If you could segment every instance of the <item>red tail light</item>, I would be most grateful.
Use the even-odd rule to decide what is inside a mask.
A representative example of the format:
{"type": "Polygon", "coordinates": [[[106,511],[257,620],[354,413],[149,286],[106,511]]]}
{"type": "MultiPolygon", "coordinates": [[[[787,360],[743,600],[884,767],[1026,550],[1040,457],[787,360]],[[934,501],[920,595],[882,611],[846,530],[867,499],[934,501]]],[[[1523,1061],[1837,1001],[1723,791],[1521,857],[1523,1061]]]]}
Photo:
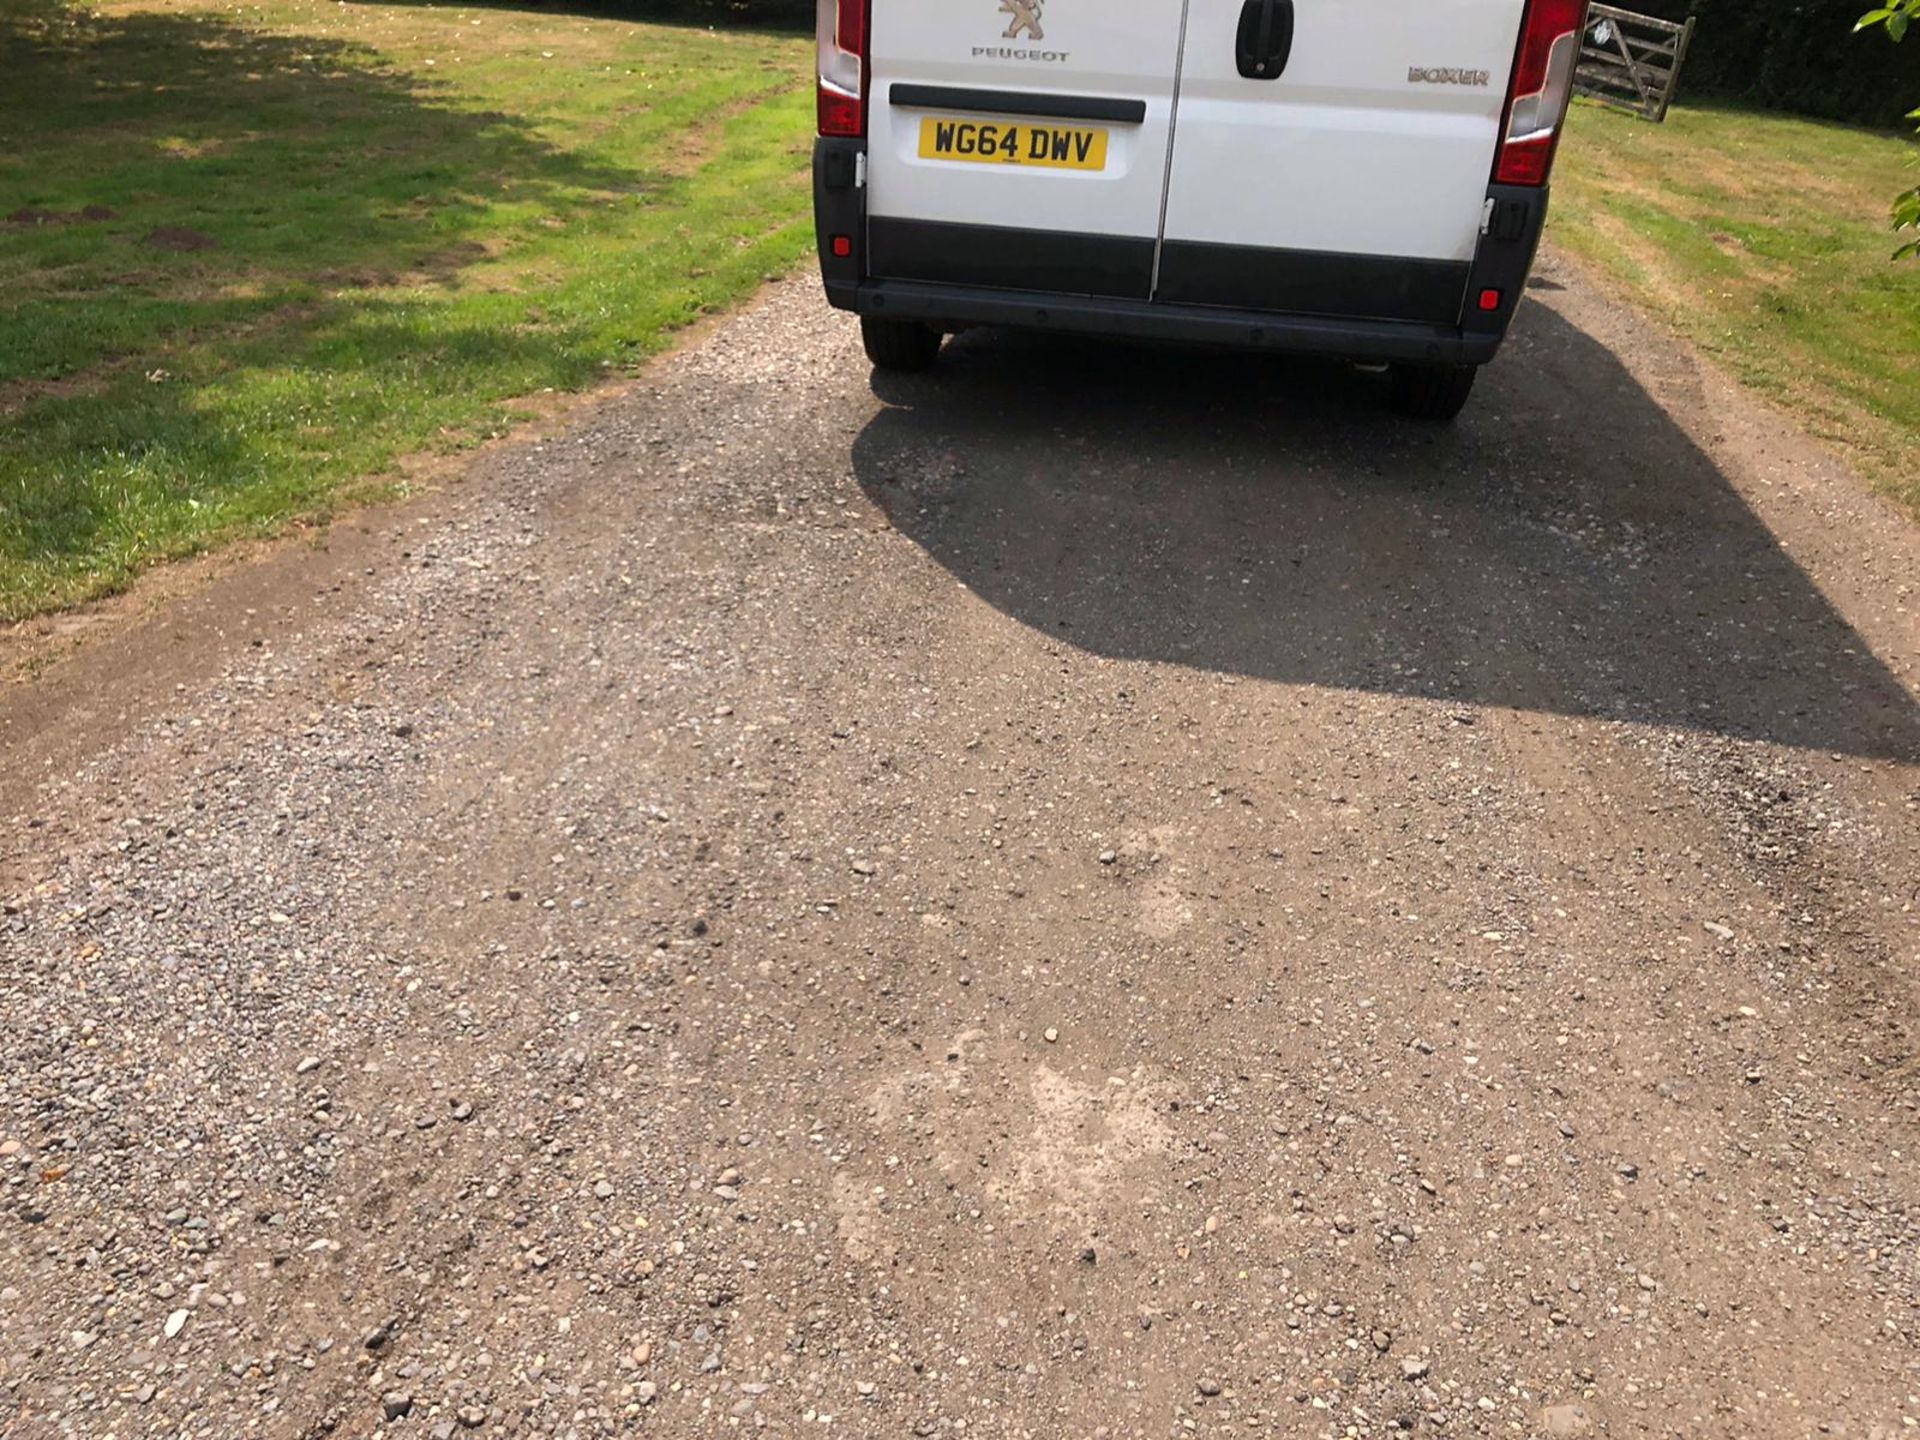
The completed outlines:
{"type": "Polygon", "coordinates": [[[1528,0],[1512,75],[1494,177],[1497,182],[1538,186],[1546,182],[1570,96],[1586,18],[1587,0],[1528,0]]]}
{"type": "Polygon", "coordinates": [[[853,137],[864,136],[867,38],[870,0],[818,0],[817,21],[818,63],[818,130],[822,136],[853,137]]]}

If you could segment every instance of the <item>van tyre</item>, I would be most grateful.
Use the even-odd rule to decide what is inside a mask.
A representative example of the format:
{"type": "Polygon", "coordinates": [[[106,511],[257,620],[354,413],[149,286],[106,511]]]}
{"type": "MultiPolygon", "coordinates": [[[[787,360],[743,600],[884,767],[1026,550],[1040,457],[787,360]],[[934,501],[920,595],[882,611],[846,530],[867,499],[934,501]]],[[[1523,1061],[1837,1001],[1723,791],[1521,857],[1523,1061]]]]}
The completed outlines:
{"type": "Polygon", "coordinates": [[[1458,415],[1468,398],[1478,371],[1477,366],[1466,366],[1396,363],[1390,367],[1390,401],[1394,409],[1412,418],[1437,422],[1450,421],[1458,415]]]}
{"type": "Polygon", "coordinates": [[[1390,402],[1395,410],[1412,418],[1440,422],[1453,420],[1465,405],[1478,372],[1478,367],[1431,364],[1395,363],[1390,368],[1390,402]]]}
{"type": "Polygon", "coordinates": [[[943,338],[941,332],[919,322],[867,316],[861,318],[861,333],[866,354],[874,366],[883,370],[915,372],[927,370],[936,360],[943,338]]]}

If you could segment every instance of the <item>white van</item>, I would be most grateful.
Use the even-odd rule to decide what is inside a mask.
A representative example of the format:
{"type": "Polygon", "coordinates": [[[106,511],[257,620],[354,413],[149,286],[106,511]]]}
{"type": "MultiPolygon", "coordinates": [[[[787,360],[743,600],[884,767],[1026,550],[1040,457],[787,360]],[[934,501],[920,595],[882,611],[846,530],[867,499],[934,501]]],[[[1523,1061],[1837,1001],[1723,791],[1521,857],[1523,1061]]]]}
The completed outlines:
{"type": "Polygon", "coordinates": [[[944,334],[977,325],[1001,325],[1336,355],[1390,364],[1396,405],[1415,416],[1451,419],[1500,343],[1523,288],[1544,219],[1548,176],[1580,46],[1587,0],[820,0],[816,225],[828,299],[860,315],[867,352],[877,366],[915,370],[933,364],[944,334]]]}

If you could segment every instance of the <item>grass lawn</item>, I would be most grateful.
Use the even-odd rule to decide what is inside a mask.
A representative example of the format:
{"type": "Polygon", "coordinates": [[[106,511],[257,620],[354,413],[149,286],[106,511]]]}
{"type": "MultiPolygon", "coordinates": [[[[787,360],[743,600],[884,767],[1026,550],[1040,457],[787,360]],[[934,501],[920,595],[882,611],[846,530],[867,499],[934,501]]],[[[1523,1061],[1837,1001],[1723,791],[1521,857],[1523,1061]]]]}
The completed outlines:
{"type": "Polygon", "coordinates": [[[1904,136],[1733,109],[1678,107],[1658,126],[1582,101],[1574,110],[1556,170],[1550,234],[1559,246],[1586,260],[1849,458],[1868,479],[1920,515],[1920,262],[1888,263],[1897,241],[1886,220],[1891,196],[1915,184],[1920,148],[1904,136]]]}
{"type": "Polygon", "coordinates": [[[547,10],[346,0],[0,1],[0,501],[0,619],[111,591],[148,562],[391,488],[398,456],[471,444],[512,420],[514,398],[582,387],[657,350],[673,329],[736,298],[807,251],[810,41],[806,37],[637,23],[547,10]]]}
{"type": "MultiPolygon", "coordinates": [[[[111,591],[149,562],[392,489],[400,456],[469,445],[511,423],[524,396],[583,387],[658,350],[673,329],[740,296],[807,251],[810,40],[802,36],[640,23],[545,8],[356,0],[0,0],[0,585],[0,620],[111,591]]],[[[1911,183],[1917,148],[1903,137],[1739,111],[1679,107],[1661,127],[1581,104],[1556,173],[1554,237],[1795,414],[1918,512],[1920,507],[1920,264],[1889,265],[1886,198],[1911,183]]]]}

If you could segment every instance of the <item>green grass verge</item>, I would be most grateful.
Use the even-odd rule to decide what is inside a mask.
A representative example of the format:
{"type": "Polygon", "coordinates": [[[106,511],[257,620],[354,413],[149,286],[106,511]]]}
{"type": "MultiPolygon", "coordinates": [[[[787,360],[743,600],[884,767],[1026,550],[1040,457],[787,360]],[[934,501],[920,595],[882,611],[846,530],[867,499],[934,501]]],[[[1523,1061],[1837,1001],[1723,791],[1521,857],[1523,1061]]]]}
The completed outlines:
{"type": "Polygon", "coordinates": [[[804,39],[489,7],[326,0],[150,0],[82,8],[19,0],[0,13],[0,48],[9,58],[1,105],[0,300],[0,617],[15,618],[112,591],[148,563],[392,489],[400,456],[471,444],[511,422],[515,398],[581,388],[658,350],[674,329],[741,296],[808,250],[809,46],[804,39]]]}
{"type": "MultiPolygon", "coordinates": [[[[733,300],[806,252],[806,39],[498,7],[325,0],[111,0],[93,7],[15,0],[0,10],[8,82],[0,88],[0,619],[111,592],[148,563],[391,490],[400,456],[467,445],[510,424],[517,397],[582,388],[657,351],[674,329],[733,300]]],[[[1885,199],[1911,183],[1916,148],[1903,137],[1734,110],[1679,107],[1661,127],[1579,105],[1556,174],[1554,237],[1850,456],[1873,481],[1920,511],[1920,265],[1890,266],[1885,199]]]]}
{"type": "Polygon", "coordinates": [[[1624,289],[1850,459],[1868,480],[1920,515],[1920,263],[1888,261],[1897,242],[1886,219],[1890,197],[1914,184],[1920,149],[1905,136],[1735,109],[1678,107],[1658,126],[1583,101],[1575,107],[1555,173],[1551,234],[1558,244],[1622,284],[1624,289]]]}

